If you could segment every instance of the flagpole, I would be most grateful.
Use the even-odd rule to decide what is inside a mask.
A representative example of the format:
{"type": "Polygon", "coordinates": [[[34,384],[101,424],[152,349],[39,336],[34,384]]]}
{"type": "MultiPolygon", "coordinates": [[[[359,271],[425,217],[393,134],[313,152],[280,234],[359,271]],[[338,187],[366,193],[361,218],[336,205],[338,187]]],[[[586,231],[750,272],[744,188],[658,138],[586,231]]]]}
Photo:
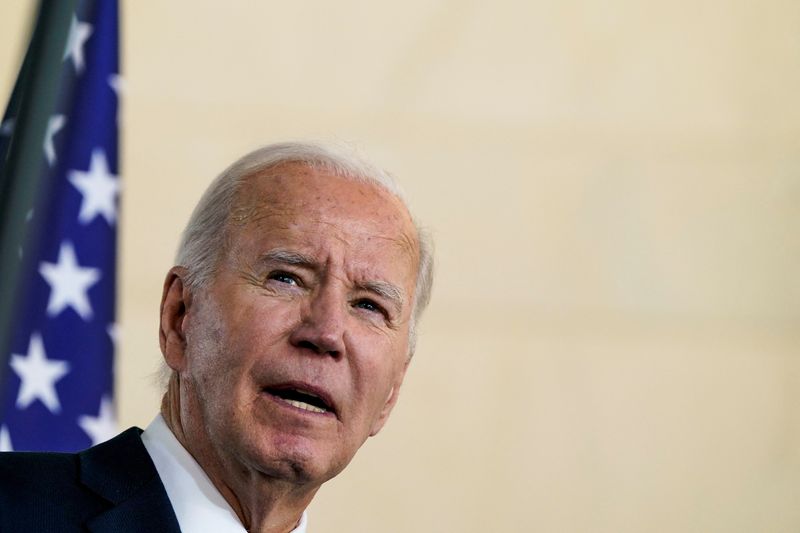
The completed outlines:
{"type": "Polygon", "coordinates": [[[43,172],[43,143],[49,120],[56,106],[59,88],[52,80],[53,73],[60,72],[71,20],[78,0],[60,0],[56,2],[42,0],[39,5],[36,22],[20,75],[15,86],[12,104],[17,106],[14,129],[0,171],[0,389],[6,384],[5,375],[15,317],[14,313],[23,265],[22,249],[38,231],[34,222],[26,224],[26,218],[47,190],[44,182],[48,173],[43,172]]]}

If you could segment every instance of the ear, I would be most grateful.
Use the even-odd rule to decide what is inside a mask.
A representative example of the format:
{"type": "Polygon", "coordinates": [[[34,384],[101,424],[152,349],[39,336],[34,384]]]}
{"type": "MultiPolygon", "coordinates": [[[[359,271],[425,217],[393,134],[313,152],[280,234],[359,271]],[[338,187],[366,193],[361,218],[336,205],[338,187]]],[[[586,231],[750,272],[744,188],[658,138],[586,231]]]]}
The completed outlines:
{"type": "Polygon", "coordinates": [[[191,304],[191,294],[184,282],[187,272],[186,268],[176,266],[169,270],[164,283],[160,311],[160,319],[159,338],[161,351],[168,366],[176,371],[182,370],[184,366],[186,342],[185,333],[185,318],[191,304]]]}
{"type": "Polygon", "coordinates": [[[395,382],[381,411],[371,427],[369,435],[371,437],[376,436],[385,424],[399,396],[399,392],[410,361],[406,361],[395,382]]]}

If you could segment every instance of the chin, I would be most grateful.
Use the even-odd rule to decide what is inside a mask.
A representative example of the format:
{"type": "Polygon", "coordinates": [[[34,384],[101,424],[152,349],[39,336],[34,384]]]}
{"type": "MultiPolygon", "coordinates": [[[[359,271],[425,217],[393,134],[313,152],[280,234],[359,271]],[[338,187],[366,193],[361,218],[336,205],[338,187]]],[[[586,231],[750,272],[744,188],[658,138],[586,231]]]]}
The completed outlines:
{"type": "Polygon", "coordinates": [[[253,454],[257,469],[269,477],[281,479],[298,484],[310,484],[319,485],[332,478],[344,469],[349,461],[337,460],[326,447],[319,443],[305,438],[290,435],[274,438],[259,442],[253,454]]]}

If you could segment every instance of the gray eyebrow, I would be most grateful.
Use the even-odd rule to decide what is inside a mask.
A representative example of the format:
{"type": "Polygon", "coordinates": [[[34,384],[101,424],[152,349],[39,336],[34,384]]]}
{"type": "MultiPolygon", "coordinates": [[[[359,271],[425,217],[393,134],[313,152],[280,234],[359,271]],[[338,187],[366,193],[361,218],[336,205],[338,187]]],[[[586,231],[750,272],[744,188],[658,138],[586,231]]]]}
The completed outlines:
{"type": "Polygon", "coordinates": [[[309,267],[313,267],[316,263],[314,259],[310,257],[300,253],[283,249],[274,249],[263,254],[262,261],[273,261],[286,264],[309,267]]]}
{"type": "Polygon", "coordinates": [[[402,291],[396,286],[390,283],[382,281],[371,281],[359,284],[359,288],[372,292],[390,301],[399,313],[405,303],[405,299],[402,291]]]}

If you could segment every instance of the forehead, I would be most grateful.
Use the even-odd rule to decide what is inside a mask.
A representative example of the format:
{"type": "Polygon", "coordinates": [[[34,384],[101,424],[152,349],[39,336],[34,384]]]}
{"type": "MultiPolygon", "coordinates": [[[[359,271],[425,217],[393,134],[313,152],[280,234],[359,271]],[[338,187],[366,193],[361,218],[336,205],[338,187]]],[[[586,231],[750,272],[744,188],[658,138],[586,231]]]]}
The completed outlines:
{"type": "Polygon", "coordinates": [[[373,183],[340,176],[328,170],[311,167],[302,163],[285,163],[256,173],[246,178],[239,192],[236,204],[238,209],[271,208],[300,208],[304,210],[319,210],[324,211],[334,206],[341,210],[357,207],[363,215],[369,214],[395,220],[410,220],[407,210],[399,199],[381,187],[373,183]],[[367,207],[382,208],[381,212],[364,212],[367,207]]]}
{"type": "Polygon", "coordinates": [[[413,264],[415,275],[418,252],[416,231],[406,208],[398,198],[377,185],[335,175],[329,171],[313,168],[301,163],[290,163],[271,168],[249,177],[240,189],[231,216],[232,236],[235,241],[257,242],[260,247],[269,246],[272,241],[285,241],[307,247],[338,248],[344,252],[373,252],[366,255],[382,255],[393,261],[403,258],[413,264]]]}

